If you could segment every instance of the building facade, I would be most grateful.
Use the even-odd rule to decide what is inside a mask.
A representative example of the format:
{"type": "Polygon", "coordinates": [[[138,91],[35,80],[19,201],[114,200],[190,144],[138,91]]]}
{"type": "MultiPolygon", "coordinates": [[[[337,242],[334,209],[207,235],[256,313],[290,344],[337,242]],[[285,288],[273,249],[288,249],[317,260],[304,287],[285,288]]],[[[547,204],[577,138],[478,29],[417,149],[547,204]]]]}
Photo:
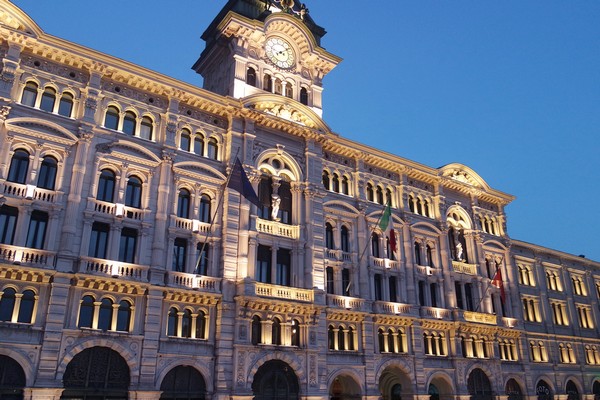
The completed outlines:
{"type": "Polygon", "coordinates": [[[352,399],[592,399],[600,393],[600,263],[509,238],[504,209],[514,198],[489,186],[476,172],[458,163],[435,169],[346,139],[333,132],[322,119],[322,79],[342,60],[320,47],[325,31],[294,1],[230,0],[203,35],[207,47],[192,68],[205,78],[202,89],[44,33],[22,10],[5,0],[0,3],[0,384],[0,399],[352,399]],[[229,182],[247,175],[259,199],[229,182]],[[232,167],[239,157],[244,172],[232,167]]]}

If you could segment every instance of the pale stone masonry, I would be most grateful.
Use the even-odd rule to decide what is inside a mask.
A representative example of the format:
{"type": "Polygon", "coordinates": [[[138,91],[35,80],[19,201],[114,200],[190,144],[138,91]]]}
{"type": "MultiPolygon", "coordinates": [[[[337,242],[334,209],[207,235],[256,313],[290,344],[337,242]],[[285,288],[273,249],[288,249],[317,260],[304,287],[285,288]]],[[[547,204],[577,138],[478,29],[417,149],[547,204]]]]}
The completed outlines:
{"type": "Polygon", "coordinates": [[[342,60],[320,47],[325,32],[300,3],[283,0],[229,0],[203,36],[207,46],[192,68],[205,78],[202,89],[47,34],[22,10],[5,0],[0,2],[0,374],[0,399],[288,399],[525,399],[592,399],[600,394],[600,263],[510,238],[504,208],[515,198],[490,187],[475,171],[459,163],[433,168],[348,140],[331,130],[322,119],[323,78],[342,60]],[[258,196],[260,208],[226,184],[238,156],[258,196]],[[386,205],[390,204],[397,243],[395,252],[378,223],[386,205]]]}

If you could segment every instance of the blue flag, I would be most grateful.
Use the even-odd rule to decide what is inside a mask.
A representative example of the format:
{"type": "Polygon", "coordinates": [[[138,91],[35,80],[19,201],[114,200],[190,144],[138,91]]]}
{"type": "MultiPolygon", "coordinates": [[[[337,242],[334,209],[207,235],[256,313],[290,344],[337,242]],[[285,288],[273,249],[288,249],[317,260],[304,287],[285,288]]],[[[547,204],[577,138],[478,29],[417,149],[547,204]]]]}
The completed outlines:
{"type": "Polygon", "coordinates": [[[260,201],[249,180],[243,168],[240,160],[237,157],[234,166],[229,179],[228,187],[238,192],[245,198],[257,207],[261,207],[260,201]]]}

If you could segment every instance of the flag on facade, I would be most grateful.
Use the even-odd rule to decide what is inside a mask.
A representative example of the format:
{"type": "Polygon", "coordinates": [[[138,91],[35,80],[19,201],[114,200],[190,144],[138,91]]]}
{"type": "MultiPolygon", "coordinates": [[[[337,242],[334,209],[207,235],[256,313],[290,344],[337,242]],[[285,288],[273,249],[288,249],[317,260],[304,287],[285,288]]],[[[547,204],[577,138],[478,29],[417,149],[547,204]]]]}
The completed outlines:
{"type": "Polygon", "coordinates": [[[261,205],[259,199],[250,182],[242,166],[240,159],[237,157],[232,171],[231,172],[229,181],[227,186],[232,189],[238,192],[245,198],[253,204],[260,208],[261,205]]]}
{"type": "Polygon", "coordinates": [[[392,253],[396,253],[397,244],[395,232],[393,225],[393,221],[390,204],[388,203],[380,220],[379,225],[380,229],[384,232],[387,237],[389,241],[389,245],[392,253]]]}
{"type": "Polygon", "coordinates": [[[500,295],[502,303],[505,303],[505,292],[503,284],[503,281],[500,268],[497,268],[496,272],[493,278],[492,279],[491,284],[497,288],[500,289],[500,295]]]}

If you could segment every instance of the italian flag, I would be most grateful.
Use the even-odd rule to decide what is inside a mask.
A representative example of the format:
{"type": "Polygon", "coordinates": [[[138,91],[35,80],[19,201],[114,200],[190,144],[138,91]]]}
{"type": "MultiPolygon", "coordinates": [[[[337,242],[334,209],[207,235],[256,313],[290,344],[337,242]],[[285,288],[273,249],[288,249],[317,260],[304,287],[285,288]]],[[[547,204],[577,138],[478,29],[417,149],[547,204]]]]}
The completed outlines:
{"type": "Polygon", "coordinates": [[[397,244],[396,237],[393,225],[393,221],[390,204],[388,203],[384,211],[379,223],[380,228],[385,234],[389,240],[389,245],[392,253],[396,253],[397,244]]]}

